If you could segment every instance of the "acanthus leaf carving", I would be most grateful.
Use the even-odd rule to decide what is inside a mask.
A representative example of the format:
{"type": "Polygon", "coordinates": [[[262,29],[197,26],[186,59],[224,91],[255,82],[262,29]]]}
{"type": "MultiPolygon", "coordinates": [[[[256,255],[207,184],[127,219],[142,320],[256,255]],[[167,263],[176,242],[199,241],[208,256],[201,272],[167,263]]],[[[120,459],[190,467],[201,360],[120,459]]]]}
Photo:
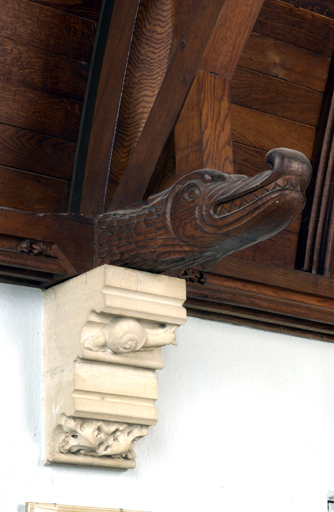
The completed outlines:
{"type": "Polygon", "coordinates": [[[148,426],[121,423],[108,421],[77,418],[63,415],[61,428],[62,432],[61,439],[58,446],[59,452],[63,454],[69,453],[88,456],[99,457],[108,457],[115,458],[134,459],[136,455],[133,449],[135,441],[148,434],[148,426]]]}

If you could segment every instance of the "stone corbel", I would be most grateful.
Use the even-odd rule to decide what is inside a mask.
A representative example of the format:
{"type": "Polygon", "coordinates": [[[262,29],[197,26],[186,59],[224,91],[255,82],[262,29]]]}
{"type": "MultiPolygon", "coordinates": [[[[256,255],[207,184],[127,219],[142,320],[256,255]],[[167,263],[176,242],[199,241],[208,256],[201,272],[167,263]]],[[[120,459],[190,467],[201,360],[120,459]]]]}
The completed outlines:
{"type": "Polygon", "coordinates": [[[104,265],[45,291],[44,314],[44,397],[45,419],[45,462],[126,469],[135,467],[134,442],[148,433],[148,427],[157,423],[157,412],[154,405],[157,398],[157,382],[155,370],[164,368],[161,358],[161,346],[175,343],[175,329],[186,322],[186,312],[182,305],[186,297],[184,280],[123,268],[104,265]]]}

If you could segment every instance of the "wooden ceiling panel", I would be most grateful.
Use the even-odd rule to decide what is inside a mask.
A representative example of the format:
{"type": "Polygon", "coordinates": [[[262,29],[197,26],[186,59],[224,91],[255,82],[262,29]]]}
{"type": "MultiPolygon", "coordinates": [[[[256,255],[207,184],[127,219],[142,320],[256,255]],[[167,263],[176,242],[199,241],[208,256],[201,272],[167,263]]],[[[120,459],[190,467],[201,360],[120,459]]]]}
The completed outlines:
{"type": "Polygon", "coordinates": [[[6,166],[13,167],[27,171],[59,178],[69,180],[71,179],[75,150],[75,143],[61,139],[7,125],[0,123],[0,163],[6,166]]]}
{"type": "Polygon", "coordinates": [[[32,2],[36,3],[53,8],[60,11],[72,14],[97,21],[99,17],[101,6],[102,0],[29,0],[32,2]]]}
{"type": "Polygon", "coordinates": [[[329,18],[334,19],[334,8],[333,1],[331,0],[281,0],[284,2],[300,8],[308,10],[316,14],[324,16],[329,18]]]}
{"type": "Polygon", "coordinates": [[[49,93],[55,94],[76,100],[83,101],[84,97],[88,73],[88,64],[44,50],[36,48],[4,38],[0,37],[0,53],[1,81],[6,83],[14,87],[26,88],[49,93]]]}
{"type": "Polygon", "coordinates": [[[96,29],[96,22],[70,15],[27,0],[18,0],[12,1],[4,0],[0,0],[0,30],[1,36],[28,45],[87,62],[89,62],[91,57],[96,29]]]}
{"type": "Polygon", "coordinates": [[[1,99],[0,108],[0,122],[60,138],[76,141],[79,127],[82,103],[68,98],[63,98],[59,96],[29,89],[14,87],[0,81],[0,95],[1,99]]]}
{"type": "Polygon", "coordinates": [[[284,147],[293,148],[303,153],[310,159],[312,155],[313,146],[315,134],[315,128],[255,110],[237,105],[232,105],[232,129],[233,141],[249,146],[268,151],[273,148],[278,147],[284,147]]]}
{"type": "Polygon", "coordinates": [[[258,18],[254,26],[253,31],[294,45],[325,56],[332,57],[334,46],[334,34],[333,30],[334,24],[334,20],[324,17],[303,9],[298,9],[293,6],[277,0],[266,0],[258,18]]]}
{"type": "Polygon", "coordinates": [[[321,93],[302,86],[296,85],[283,80],[238,67],[231,82],[231,99],[232,103],[277,116],[281,118],[287,119],[315,127],[317,126],[323,97],[321,93]]]}
{"type": "Polygon", "coordinates": [[[255,262],[260,266],[264,263],[271,265],[274,261],[276,266],[289,269],[294,269],[295,265],[299,228],[297,233],[291,232],[288,228],[280,233],[269,239],[254,245],[238,252],[239,257],[245,260],[249,260],[255,262]]]}
{"type": "Polygon", "coordinates": [[[325,88],[331,59],[324,55],[306,50],[297,46],[260,34],[252,32],[249,38],[239,61],[239,66],[272,76],[292,83],[301,85],[317,91],[323,92],[325,88]]]}
{"type": "Polygon", "coordinates": [[[2,166],[0,166],[0,203],[2,207],[11,208],[26,211],[32,211],[44,213],[62,212],[66,212],[69,190],[69,182],[62,180],[34,174],[2,166]]]}

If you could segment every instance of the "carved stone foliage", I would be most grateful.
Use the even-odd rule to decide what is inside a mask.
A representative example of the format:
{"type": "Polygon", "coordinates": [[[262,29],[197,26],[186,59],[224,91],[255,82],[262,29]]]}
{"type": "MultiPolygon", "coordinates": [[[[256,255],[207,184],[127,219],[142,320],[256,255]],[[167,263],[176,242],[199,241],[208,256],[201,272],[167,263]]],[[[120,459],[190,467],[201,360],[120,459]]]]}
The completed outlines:
{"type": "Polygon", "coordinates": [[[148,433],[148,427],[146,426],[98,420],[91,420],[69,417],[63,415],[61,428],[63,433],[58,449],[62,454],[71,453],[96,457],[106,457],[130,459],[134,459],[136,455],[133,449],[134,442],[148,433]]]}
{"type": "Polygon", "coordinates": [[[96,229],[97,265],[105,263],[158,272],[185,269],[200,265],[203,270],[208,270],[223,257],[271,237],[287,227],[300,213],[305,203],[305,191],[311,178],[311,166],[308,160],[303,154],[296,151],[280,148],[269,152],[265,161],[272,170],[265,171],[251,178],[242,175],[224,174],[218,171],[205,169],[196,171],[185,176],[178,181],[169,189],[150,197],[146,203],[135,204],[127,209],[106,213],[97,218],[96,229]]]}

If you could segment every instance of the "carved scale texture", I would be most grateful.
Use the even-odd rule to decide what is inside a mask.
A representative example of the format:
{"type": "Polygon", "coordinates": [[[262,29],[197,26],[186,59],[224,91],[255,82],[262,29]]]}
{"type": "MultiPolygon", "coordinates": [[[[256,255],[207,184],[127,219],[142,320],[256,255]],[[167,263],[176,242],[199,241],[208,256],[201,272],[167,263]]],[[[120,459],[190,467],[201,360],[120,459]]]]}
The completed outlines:
{"type": "Polygon", "coordinates": [[[165,203],[169,190],[152,198],[144,206],[103,215],[97,222],[97,226],[101,231],[97,237],[97,256],[99,260],[98,264],[112,264],[120,266],[148,269],[154,265],[155,271],[163,271],[168,267],[162,261],[173,256],[178,259],[184,257],[188,252],[167,228],[165,224],[165,203]]]}

